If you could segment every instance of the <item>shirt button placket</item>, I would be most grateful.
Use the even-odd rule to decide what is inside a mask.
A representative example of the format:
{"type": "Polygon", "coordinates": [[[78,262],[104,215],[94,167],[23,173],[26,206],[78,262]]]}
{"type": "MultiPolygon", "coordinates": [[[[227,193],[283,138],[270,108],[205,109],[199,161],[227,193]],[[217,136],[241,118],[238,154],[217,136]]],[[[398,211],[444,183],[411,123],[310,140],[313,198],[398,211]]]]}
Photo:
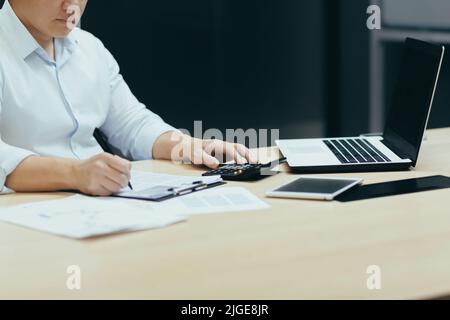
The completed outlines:
{"type": "Polygon", "coordinates": [[[57,76],[58,84],[60,88],[63,99],[67,109],[74,122],[75,126],[75,130],[70,138],[70,144],[72,152],[77,158],[80,158],[80,154],[76,151],[79,149],[76,143],[76,137],[79,127],[78,115],[77,115],[69,101],[65,92],[62,81],[61,80],[59,67],[56,64],[55,67],[57,76]]]}

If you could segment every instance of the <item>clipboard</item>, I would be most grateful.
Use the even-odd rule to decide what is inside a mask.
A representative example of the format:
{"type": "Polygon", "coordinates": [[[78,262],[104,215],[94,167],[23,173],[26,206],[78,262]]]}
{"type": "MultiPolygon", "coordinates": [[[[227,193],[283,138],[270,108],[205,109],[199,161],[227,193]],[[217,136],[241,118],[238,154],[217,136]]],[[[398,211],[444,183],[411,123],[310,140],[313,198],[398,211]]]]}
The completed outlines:
{"type": "Polygon", "coordinates": [[[167,200],[208,189],[227,184],[223,180],[211,183],[206,183],[201,180],[199,180],[192,183],[173,186],[167,185],[162,185],[154,186],[144,190],[138,191],[133,190],[125,193],[119,194],[112,194],[113,197],[150,201],[159,202],[167,200]]]}

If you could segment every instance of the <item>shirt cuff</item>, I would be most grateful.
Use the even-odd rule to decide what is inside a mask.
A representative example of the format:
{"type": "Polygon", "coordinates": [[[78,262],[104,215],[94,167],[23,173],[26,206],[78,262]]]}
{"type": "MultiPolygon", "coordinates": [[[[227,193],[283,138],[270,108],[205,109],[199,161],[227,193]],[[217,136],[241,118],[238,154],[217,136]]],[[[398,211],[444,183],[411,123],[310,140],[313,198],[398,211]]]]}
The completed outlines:
{"type": "Polygon", "coordinates": [[[4,154],[0,156],[0,194],[6,194],[14,192],[13,190],[9,189],[5,186],[6,179],[17,167],[22,162],[27,158],[36,154],[30,151],[14,147],[7,147],[13,150],[0,150],[4,154]]]}
{"type": "Polygon", "coordinates": [[[156,129],[154,124],[146,125],[142,127],[140,131],[137,139],[135,139],[135,143],[133,155],[133,160],[137,161],[146,160],[152,159],[153,155],[153,146],[157,139],[164,133],[172,131],[180,133],[182,132],[170,125],[163,122],[157,125],[159,126],[156,129]]]}

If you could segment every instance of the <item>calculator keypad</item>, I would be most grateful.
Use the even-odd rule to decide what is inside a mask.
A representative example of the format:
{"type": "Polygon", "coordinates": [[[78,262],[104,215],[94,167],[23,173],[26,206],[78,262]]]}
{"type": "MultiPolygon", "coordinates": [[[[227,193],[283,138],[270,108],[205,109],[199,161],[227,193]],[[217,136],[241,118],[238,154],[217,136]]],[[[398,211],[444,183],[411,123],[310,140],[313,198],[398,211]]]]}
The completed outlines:
{"type": "Polygon", "coordinates": [[[256,180],[266,177],[261,175],[261,168],[264,166],[261,164],[241,164],[243,165],[235,164],[231,164],[229,165],[225,165],[215,170],[212,170],[203,174],[204,176],[220,175],[224,180],[247,181],[256,180]]]}

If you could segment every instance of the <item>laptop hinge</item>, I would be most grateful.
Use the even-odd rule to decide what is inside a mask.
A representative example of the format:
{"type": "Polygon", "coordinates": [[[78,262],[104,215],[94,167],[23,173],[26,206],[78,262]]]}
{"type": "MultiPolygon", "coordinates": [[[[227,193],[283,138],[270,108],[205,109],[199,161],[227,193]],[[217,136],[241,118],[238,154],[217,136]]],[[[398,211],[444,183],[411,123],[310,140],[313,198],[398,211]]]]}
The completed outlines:
{"type": "Polygon", "coordinates": [[[406,154],[406,153],[401,150],[401,149],[397,147],[392,144],[387,140],[383,137],[383,138],[381,141],[382,145],[383,144],[389,149],[393,152],[400,158],[404,160],[406,159],[411,160],[406,154]]]}

